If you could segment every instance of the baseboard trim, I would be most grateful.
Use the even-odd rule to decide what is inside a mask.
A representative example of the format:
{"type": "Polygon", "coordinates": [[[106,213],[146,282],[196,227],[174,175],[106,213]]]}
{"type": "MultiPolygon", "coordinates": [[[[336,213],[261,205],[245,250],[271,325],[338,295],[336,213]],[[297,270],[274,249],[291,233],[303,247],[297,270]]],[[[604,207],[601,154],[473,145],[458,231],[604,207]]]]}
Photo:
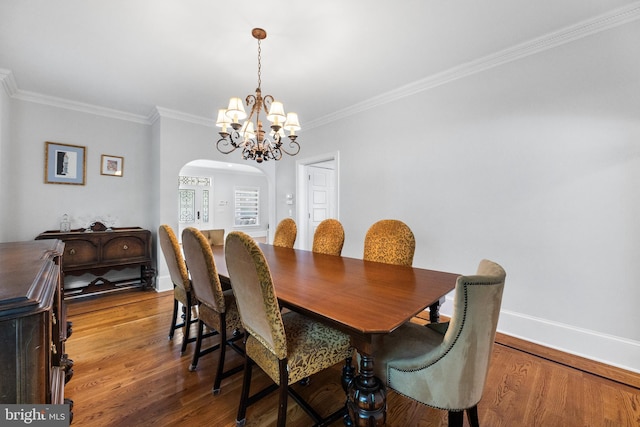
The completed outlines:
{"type": "MultiPolygon", "coordinates": [[[[640,390],[640,374],[629,370],[562,351],[519,338],[503,333],[497,331],[495,340],[496,344],[511,348],[538,357],[594,375],[640,390]]],[[[417,323],[424,324],[428,323],[429,315],[428,310],[416,316],[417,323]]],[[[445,315],[440,315],[440,321],[445,322],[449,320],[449,317],[445,315]]]]}

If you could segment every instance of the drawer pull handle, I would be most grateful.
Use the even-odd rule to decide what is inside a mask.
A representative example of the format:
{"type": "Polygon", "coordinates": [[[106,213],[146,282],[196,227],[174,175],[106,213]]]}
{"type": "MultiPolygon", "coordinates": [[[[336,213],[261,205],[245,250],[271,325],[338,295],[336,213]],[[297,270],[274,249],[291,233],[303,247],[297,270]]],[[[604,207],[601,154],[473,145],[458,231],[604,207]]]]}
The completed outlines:
{"type": "Polygon", "coordinates": [[[69,252],[70,255],[74,255],[76,254],[76,250],[74,249],[70,249],[69,252]]]}
{"type": "Polygon", "coordinates": [[[123,249],[126,250],[130,249],[129,248],[128,245],[124,244],[126,245],[123,245],[123,249]]]}
{"type": "Polygon", "coordinates": [[[57,355],[57,350],[56,345],[52,342],[50,342],[50,347],[52,354],[57,355]]]}

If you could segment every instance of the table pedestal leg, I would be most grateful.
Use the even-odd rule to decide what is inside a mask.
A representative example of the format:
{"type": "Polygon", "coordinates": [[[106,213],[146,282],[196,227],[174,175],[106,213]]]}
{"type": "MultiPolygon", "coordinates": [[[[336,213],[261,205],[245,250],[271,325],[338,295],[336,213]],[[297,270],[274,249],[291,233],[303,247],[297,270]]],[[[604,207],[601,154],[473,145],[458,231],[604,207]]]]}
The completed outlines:
{"type": "Polygon", "coordinates": [[[438,323],[439,321],[439,310],[440,302],[438,301],[430,306],[429,309],[429,313],[430,323],[438,323]]]}
{"type": "Polygon", "coordinates": [[[386,387],[373,373],[373,366],[374,358],[366,355],[361,355],[360,374],[354,378],[349,385],[347,396],[347,409],[351,424],[345,419],[345,425],[351,425],[358,427],[364,427],[383,426],[386,422],[386,387]]]}

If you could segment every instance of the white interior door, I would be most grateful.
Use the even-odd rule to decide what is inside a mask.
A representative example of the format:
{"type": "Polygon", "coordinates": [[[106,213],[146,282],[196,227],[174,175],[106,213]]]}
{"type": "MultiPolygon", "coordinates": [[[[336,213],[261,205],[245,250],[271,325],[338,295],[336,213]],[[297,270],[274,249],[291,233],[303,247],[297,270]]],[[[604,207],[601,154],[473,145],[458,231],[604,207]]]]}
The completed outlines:
{"type": "Polygon", "coordinates": [[[309,247],[311,245],[315,231],[319,223],[325,219],[335,217],[334,207],[335,187],[334,170],[325,168],[320,166],[310,165],[308,168],[308,186],[307,190],[308,200],[308,225],[309,247]]]}

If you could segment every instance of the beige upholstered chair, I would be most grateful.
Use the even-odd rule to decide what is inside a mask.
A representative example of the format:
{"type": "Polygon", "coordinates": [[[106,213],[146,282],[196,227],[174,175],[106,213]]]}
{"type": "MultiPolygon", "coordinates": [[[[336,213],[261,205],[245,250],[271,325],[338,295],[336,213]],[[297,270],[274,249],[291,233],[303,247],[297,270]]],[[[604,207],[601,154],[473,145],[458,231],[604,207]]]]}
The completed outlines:
{"type": "Polygon", "coordinates": [[[458,277],[456,285],[453,312],[450,322],[424,326],[411,323],[404,324],[392,333],[384,337],[376,355],[374,372],[387,386],[406,396],[433,407],[449,411],[449,426],[463,426],[463,411],[467,410],[467,416],[471,426],[478,426],[477,404],[481,399],[489,366],[499,316],[506,272],[497,264],[487,260],[481,260],[476,275],[458,277]]]}
{"type": "Polygon", "coordinates": [[[244,350],[235,344],[243,337],[240,331],[241,325],[235,299],[231,288],[223,292],[217,271],[210,244],[203,234],[195,228],[190,227],[183,230],[182,237],[183,248],[187,265],[188,265],[194,291],[199,302],[199,313],[198,332],[193,360],[189,370],[195,370],[200,357],[213,351],[220,349],[218,365],[213,387],[213,394],[219,393],[221,380],[236,372],[240,371],[243,367],[239,366],[225,372],[224,367],[226,349],[227,345],[239,353],[244,355],[244,350]],[[212,330],[213,335],[220,335],[220,343],[201,351],[205,325],[212,330]]]}
{"type": "Polygon", "coordinates": [[[345,235],[343,225],[336,219],[324,219],[318,226],[314,234],[312,249],[313,252],[326,254],[340,256],[344,243],[345,235]]]}
{"type": "Polygon", "coordinates": [[[210,230],[200,230],[205,237],[208,241],[210,245],[224,245],[224,239],[225,229],[212,229],[210,230]]]}
{"type": "Polygon", "coordinates": [[[411,230],[403,221],[386,219],[388,220],[381,220],[373,224],[366,233],[364,244],[364,251],[363,260],[381,262],[391,264],[411,266],[413,262],[413,258],[415,250],[415,238],[411,230]]]}
{"type": "MultiPolygon", "coordinates": [[[[269,390],[279,389],[278,426],[286,426],[287,398],[289,393],[313,419],[319,425],[323,420],[288,386],[344,360],[352,354],[349,336],[341,332],[292,311],[281,313],[269,267],[260,248],[250,236],[241,232],[230,232],[226,239],[225,250],[227,266],[243,325],[247,334],[246,343],[246,358],[242,394],[236,422],[238,426],[244,425],[247,407],[269,390]],[[276,383],[262,391],[249,396],[252,367],[254,362],[276,383]]],[[[324,421],[336,420],[344,414],[344,407],[327,417],[324,421]]]]}
{"type": "Polygon", "coordinates": [[[278,224],[275,233],[274,238],[273,245],[282,247],[293,248],[297,235],[297,227],[295,221],[291,218],[285,218],[278,224]]]}
{"type": "Polygon", "coordinates": [[[158,230],[158,237],[160,244],[170,275],[174,288],[174,295],[173,314],[169,334],[169,339],[172,340],[174,335],[174,331],[179,328],[184,328],[181,353],[185,353],[187,343],[195,341],[195,337],[190,339],[190,324],[197,322],[197,319],[192,319],[192,308],[197,306],[197,300],[192,290],[191,283],[187,269],[177,238],[172,228],[167,225],[161,225],[158,230]],[[182,322],[178,324],[177,320],[179,313],[179,304],[182,304],[182,322]]]}

